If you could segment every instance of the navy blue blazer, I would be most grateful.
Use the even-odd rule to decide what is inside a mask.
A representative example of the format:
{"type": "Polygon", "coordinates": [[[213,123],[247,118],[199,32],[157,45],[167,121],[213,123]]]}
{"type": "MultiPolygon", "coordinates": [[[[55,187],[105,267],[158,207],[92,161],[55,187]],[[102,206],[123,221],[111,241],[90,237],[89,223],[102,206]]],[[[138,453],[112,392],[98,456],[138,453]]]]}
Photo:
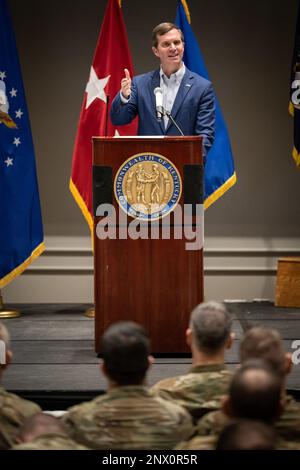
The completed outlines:
{"type": "MultiPolygon", "coordinates": [[[[204,151],[205,155],[214,142],[215,108],[214,95],[212,84],[207,80],[197,74],[192,72],[186,68],[186,70],[182,80],[171,111],[172,116],[182,131],[184,135],[200,135],[203,137],[204,151]]],[[[154,89],[160,86],[160,78],[159,69],[133,78],[131,89],[131,95],[128,103],[123,104],[120,98],[120,93],[117,94],[112,103],[110,115],[113,125],[118,126],[130,123],[137,114],[139,118],[138,135],[177,135],[180,134],[170,120],[166,129],[165,129],[163,120],[159,123],[156,118],[156,111],[154,89]]]]}

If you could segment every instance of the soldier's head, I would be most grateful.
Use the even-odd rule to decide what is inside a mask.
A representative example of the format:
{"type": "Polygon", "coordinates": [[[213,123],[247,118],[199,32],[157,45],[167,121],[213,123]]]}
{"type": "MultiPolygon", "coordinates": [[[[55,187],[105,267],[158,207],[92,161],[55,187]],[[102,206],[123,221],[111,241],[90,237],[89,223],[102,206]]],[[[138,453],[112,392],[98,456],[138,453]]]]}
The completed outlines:
{"type": "Polygon", "coordinates": [[[247,360],[255,358],[262,359],[278,374],[284,379],[285,375],[290,371],[292,363],[291,360],[291,356],[289,353],[285,353],[280,335],[276,330],[260,327],[253,327],[246,332],[240,344],[240,359],[242,363],[247,360]]]}
{"type": "Polygon", "coordinates": [[[144,382],[147,370],[154,359],[150,355],[150,339],[148,334],[144,327],[133,322],[118,322],[109,327],[103,335],[101,340],[103,359],[102,370],[109,380],[110,385],[138,385],[144,382]]]}
{"type": "Polygon", "coordinates": [[[12,357],[12,353],[10,349],[10,338],[9,333],[6,327],[3,323],[0,323],[0,375],[5,369],[11,361],[12,357]]]}
{"type": "Polygon", "coordinates": [[[219,436],[218,441],[216,446],[216,450],[275,450],[276,434],[274,429],[269,425],[258,421],[240,420],[227,425],[222,431],[219,436]]]}
{"type": "Polygon", "coordinates": [[[256,359],[247,361],[238,369],[233,378],[229,390],[229,395],[223,405],[225,413],[230,416],[237,419],[242,419],[259,420],[268,423],[272,423],[278,418],[282,411],[281,400],[281,377],[273,371],[264,361],[256,359]]]}
{"type": "Polygon", "coordinates": [[[68,435],[68,429],[62,420],[57,419],[53,416],[42,413],[38,413],[31,416],[25,420],[20,430],[18,439],[19,443],[31,442],[38,437],[47,434],[53,434],[68,435]]]}
{"type": "Polygon", "coordinates": [[[231,332],[232,319],[224,304],[212,301],[198,305],[191,313],[189,328],[188,327],[186,334],[188,343],[192,350],[196,349],[208,356],[214,356],[226,348],[230,348],[233,340],[234,336],[231,332]]]}

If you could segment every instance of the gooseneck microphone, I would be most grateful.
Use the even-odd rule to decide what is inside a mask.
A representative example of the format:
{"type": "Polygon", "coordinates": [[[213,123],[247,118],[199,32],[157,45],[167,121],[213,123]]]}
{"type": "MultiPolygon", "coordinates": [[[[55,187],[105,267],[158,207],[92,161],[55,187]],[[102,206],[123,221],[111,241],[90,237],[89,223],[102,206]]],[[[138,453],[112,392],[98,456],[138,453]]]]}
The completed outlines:
{"type": "Polygon", "coordinates": [[[155,99],[156,103],[156,117],[159,122],[162,120],[162,116],[164,115],[163,103],[163,99],[162,90],[160,87],[156,87],[154,90],[155,99]]]}

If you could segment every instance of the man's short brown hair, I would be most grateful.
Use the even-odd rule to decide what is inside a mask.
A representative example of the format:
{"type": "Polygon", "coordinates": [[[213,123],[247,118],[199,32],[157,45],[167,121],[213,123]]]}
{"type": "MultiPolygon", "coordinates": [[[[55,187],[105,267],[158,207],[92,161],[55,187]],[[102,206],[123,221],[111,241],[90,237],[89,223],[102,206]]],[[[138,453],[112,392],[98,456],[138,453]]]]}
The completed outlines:
{"type": "Polygon", "coordinates": [[[158,42],[158,36],[161,36],[167,33],[173,29],[175,29],[180,32],[182,42],[184,43],[184,37],[182,32],[178,26],[172,23],[168,22],[163,22],[158,25],[153,29],[152,34],[152,46],[156,48],[157,48],[158,42]]]}
{"type": "Polygon", "coordinates": [[[143,383],[149,365],[148,361],[148,357],[150,353],[150,339],[148,333],[144,327],[134,322],[126,321],[122,321],[111,325],[104,333],[101,340],[103,360],[108,376],[120,386],[125,385],[137,385],[143,383]]]}
{"type": "Polygon", "coordinates": [[[230,406],[231,416],[235,418],[252,419],[270,423],[274,422],[280,410],[281,384],[281,378],[266,362],[260,359],[251,359],[244,362],[240,368],[236,372],[232,380],[229,388],[230,406]]]}
{"type": "Polygon", "coordinates": [[[247,360],[252,359],[259,359],[263,360],[278,374],[282,377],[286,374],[285,365],[285,353],[280,335],[277,330],[261,327],[251,327],[245,334],[240,344],[240,359],[242,363],[247,360]]]}

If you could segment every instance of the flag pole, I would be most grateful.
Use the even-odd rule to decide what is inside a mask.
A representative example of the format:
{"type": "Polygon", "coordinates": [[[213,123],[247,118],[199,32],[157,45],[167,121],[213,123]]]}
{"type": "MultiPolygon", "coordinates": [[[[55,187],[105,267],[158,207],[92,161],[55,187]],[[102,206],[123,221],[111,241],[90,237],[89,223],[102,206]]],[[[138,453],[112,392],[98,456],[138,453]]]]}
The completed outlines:
{"type": "Polygon", "coordinates": [[[15,318],[21,316],[21,312],[18,310],[10,309],[8,310],[4,308],[3,300],[1,292],[1,289],[0,291],[0,320],[2,319],[11,318],[15,318]]]}
{"type": "MultiPolygon", "coordinates": [[[[105,137],[109,136],[108,135],[108,109],[110,97],[108,93],[106,96],[106,102],[105,121],[105,137]]],[[[95,318],[95,307],[91,307],[84,312],[84,316],[88,318],[95,318]]]]}

